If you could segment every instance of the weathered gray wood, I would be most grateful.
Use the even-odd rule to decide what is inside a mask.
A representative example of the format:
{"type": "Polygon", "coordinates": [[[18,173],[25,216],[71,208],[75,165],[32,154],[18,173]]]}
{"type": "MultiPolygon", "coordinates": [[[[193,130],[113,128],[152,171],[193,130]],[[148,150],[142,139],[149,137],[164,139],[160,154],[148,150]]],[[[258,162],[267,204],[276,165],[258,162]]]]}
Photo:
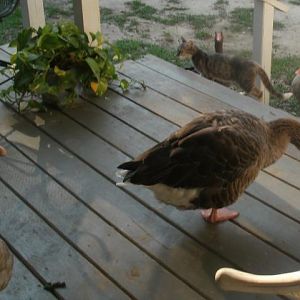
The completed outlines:
{"type": "MultiPolygon", "coordinates": [[[[149,215],[148,218],[158,226],[161,222],[155,217],[144,211],[143,207],[139,207],[136,216],[132,215],[134,211],[133,207],[127,208],[124,205],[128,200],[121,195],[117,190],[113,192],[111,188],[100,181],[100,178],[97,178],[93,171],[89,171],[86,167],[78,162],[77,166],[73,158],[71,163],[67,163],[67,157],[72,155],[67,155],[65,151],[63,151],[64,155],[61,160],[56,156],[51,161],[51,165],[48,158],[47,160],[41,159],[37,160],[36,155],[30,155],[41,165],[51,171],[52,170],[61,171],[56,176],[66,184],[70,189],[74,190],[84,199],[91,197],[91,193],[99,195],[100,191],[97,192],[97,186],[102,190],[108,191],[111,190],[119,200],[119,205],[121,206],[118,211],[113,211],[113,200],[107,208],[107,203],[104,207],[99,207],[98,210],[101,211],[106,208],[104,215],[108,217],[120,226],[125,223],[129,225],[131,222],[127,220],[132,220],[135,222],[130,226],[135,228],[137,223],[141,226],[143,226],[144,219],[137,218],[140,214],[145,215],[149,215]],[[132,214],[125,219],[121,213],[120,215],[120,209],[123,213],[127,210],[132,214]],[[78,175],[69,166],[72,164],[73,168],[82,170],[78,175]],[[86,186],[88,192],[84,192],[83,188],[79,184],[80,182],[82,186],[86,186]],[[63,168],[65,163],[67,168],[63,168]],[[94,185],[92,183],[95,176],[94,185]],[[116,220],[113,216],[117,216],[116,220]]],[[[112,137],[127,134],[120,129],[119,135],[114,130],[114,128],[121,128],[123,124],[117,124],[118,121],[112,122],[112,117],[101,112],[97,115],[93,115],[99,111],[87,103],[86,105],[77,109],[73,109],[67,112],[69,114],[80,122],[84,122],[84,125],[91,127],[93,131],[104,136],[107,136],[111,142],[115,142],[119,140],[112,137]],[[110,132],[105,129],[102,131],[103,127],[103,123],[112,124],[112,131],[110,132]]],[[[181,276],[187,276],[184,274],[189,274],[188,279],[197,286],[197,282],[194,283],[195,278],[199,278],[192,273],[196,272],[200,277],[201,273],[201,266],[197,267],[197,258],[193,256],[193,252],[186,253],[182,252],[180,245],[176,247],[174,243],[172,243],[172,248],[176,253],[175,261],[172,261],[173,256],[170,257],[170,249],[163,258],[163,259],[171,269],[176,265],[176,270],[180,272],[181,276]],[[185,270],[185,265],[182,267],[178,261],[180,254],[184,257],[186,264],[191,258],[191,263],[194,262],[193,270],[185,270]],[[169,255],[169,259],[165,258],[169,255]]],[[[169,249],[170,247],[165,241],[174,240],[174,232],[171,237],[168,235],[159,236],[161,232],[171,232],[170,228],[163,229],[162,225],[152,233],[149,232],[152,230],[150,224],[144,224],[144,231],[159,240],[161,245],[165,245],[164,249],[169,249]]],[[[53,152],[56,148],[51,141],[44,136],[43,138],[45,147],[39,149],[42,151],[44,157],[48,157],[53,156],[53,152]],[[51,144],[51,148],[46,147],[51,144]]],[[[125,148],[129,151],[136,151],[135,146],[139,142],[133,142],[140,139],[133,135],[130,140],[124,140],[121,142],[129,144],[125,148]]],[[[130,233],[132,238],[139,242],[140,233],[134,234],[131,228],[130,233]]],[[[192,247],[193,243],[187,239],[184,246],[187,247],[191,250],[193,247],[197,248],[197,246],[192,247]]],[[[163,252],[160,248],[159,253],[155,252],[152,254],[155,255],[160,259],[163,252]]],[[[18,135],[15,139],[13,135],[8,137],[11,141],[18,142],[18,135]]],[[[262,204],[258,203],[258,210],[263,211],[261,208],[262,204]]],[[[205,287],[206,287],[213,291],[213,289],[206,283],[205,287]]],[[[279,221],[281,216],[276,213],[276,217],[279,221]]],[[[26,124],[23,126],[21,122],[20,128],[26,128],[26,124]]],[[[145,145],[145,139],[142,139],[142,145],[145,145]]],[[[149,251],[153,251],[152,247],[146,249],[149,251]]],[[[179,240],[183,239],[178,236],[176,240],[179,240]]],[[[200,254],[200,245],[197,253],[200,254]]],[[[289,222],[283,219],[283,223],[289,222]]],[[[289,234],[294,235],[293,230],[289,234]]],[[[219,261],[215,258],[210,260],[219,261]]],[[[278,243],[279,245],[281,241],[280,237],[278,243]]],[[[27,147],[23,147],[25,152],[27,147]]],[[[45,122],[49,121],[46,117],[45,122]]],[[[66,125],[67,121],[62,122],[66,125]]],[[[75,132],[79,132],[77,128],[75,132]]],[[[55,153],[59,153],[59,151],[55,151],[55,153]]],[[[91,200],[95,200],[93,196],[91,200]]],[[[155,244],[154,240],[151,244],[155,244]]],[[[147,238],[147,245],[149,242],[147,238]]]]}
{"type": "Polygon", "coordinates": [[[85,32],[88,33],[92,32],[93,33],[100,31],[101,27],[100,26],[100,15],[99,0],[73,0],[74,14],[75,24],[85,32]]]}
{"type": "MultiPolygon", "coordinates": [[[[173,64],[169,63],[151,55],[148,55],[135,63],[143,64],[142,65],[149,69],[154,70],[158,73],[162,74],[171,79],[175,80],[174,85],[181,83],[203,93],[207,94],[232,107],[246,111],[264,119],[268,121],[283,117],[292,118],[299,120],[299,118],[293,116],[284,111],[265,105],[249,97],[241,95],[234,91],[215,82],[208,80],[193,72],[188,72],[181,68],[173,64]]],[[[289,145],[287,153],[300,161],[300,153],[293,145],[289,145]]],[[[139,73],[134,76],[138,77],[143,80],[143,74],[147,72],[145,69],[141,74],[139,73]]],[[[159,78],[162,82],[165,79],[159,78]]],[[[223,106],[224,109],[229,107],[223,106]]],[[[153,77],[156,78],[158,74],[153,77]]],[[[125,69],[121,69],[125,72],[125,69]]]]}
{"type": "Polygon", "coordinates": [[[299,205],[300,193],[299,189],[290,186],[274,177],[267,174],[261,171],[256,181],[246,190],[249,194],[253,195],[277,210],[283,213],[300,222],[300,214],[299,205]]]}
{"type": "MultiPolygon", "coordinates": [[[[190,120],[194,118],[200,114],[188,107],[183,106],[179,103],[175,102],[171,99],[162,95],[155,91],[150,89],[142,90],[135,89],[137,90],[130,90],[130,94],[127,92],[125,96],[130,96],[130,100],[131,100],[152,112],[158,115],[161,115],[160,112],[165,110],[164,118],[168,120],[183,118],[186,120],[190,120]]],[[[121,75],[120,78],[124,78],[121,75]]]]}
{"type": "Polygon", "coordinates": [[[61,182],[80,197],[97,211],[108,219],[123,232],[167,266],[181,277],[188,281],[194,286],[215,299],[222,297],[213,280],[215,271],[222,265],[228,265],[228,262],[223,260],[180,232],[118,188],[113,183],[108,181],[96,172],[64,150],[52,140],[34,127],[23,121],[19,122],[21,128],[32,135],[39,136],[41,141],[38,153],[32,152],[28,147],[21,144],[20,135],[8,135],[8,139],[13,142],[41,166],[46,169],[61,182]],[[203,255],[208,261],[206,270],[203,269],[202,260],[203,255]],[[101,201],[95,201],[95,195],[101,195],[101,201]],[[79,172],[74,172],[74,170],[82,170],[79,172]],[[184,247],[181,245],[184,239],[184,247]],[[48,157],[52,157],[51,161],[48,157]],[[192,269],[189,267],[193,265],[192,269]]]}
{"type": "Polygon", "coordinates": [[[157,91],[161,94],[166,96],[182,104],[197,111],[204,112],[225,109],[230,107],[223,102],[219,100],[214,98],[208,94],[198,91],[183,84],[179,82],[175,82],[169,79],[165,76],[154,71],[149,68],[147,70],[143,65],[130,61],[126,61],[120,71],[121,73],[134,78],[138,78],[144,81],[146,85],[157,91]],[[145,73],[145,68],[147,71],[145,73]]]}
{"type": "Polygon", "coordinates": [[[168,121],[156,114],[151,113],[150,111],[118,94],[113,91],[108,91],[106,98],[102,97],[91,99],[89,99],[90,102],[106,111],[125,122],[131,126],[137,128],[147,135],[153,137],[156,141],[161,141],[167,137],[170,133],[178,129],[178,126],[168,121]]]}
{"type": "MultiPolygon", "coordinates": [[[[211,230],[207,230],[208,226],[203,222],[195,212],[191,213],[183,213],[171,208],[158,204],[151,193],[142,188],[130,187],[129,190],[138,197],[159,210],[159,212],[164,212],[165,217],[170,218],[176,224],[190,234],[195,239],[200,241],[223,255],[228,255],[228,259],[248,270],[259,272],[268,272],[272,273],[292,269],[298,264],[295,261],[285,256],[276,250],[229,222],[222,224],[222,227],[210,227],[211,230]],[[251,244],[255,250],[255,256],[246,255],[251,244]],[[274,258],[274,264],[265,264],[269,257],[274,258]]],[[[98,159],[91,149],[101,149],[100,145],[98,146],[92,142],[93,148],[90,143],[93,139],[87,131],[67,120],[67,118],[60,116],[60,122],[48,122],[48,120],[43,128],[61,142],[68,148],[70,148],[96,168],[100,170],[112,178],[114,178],[114,166],[121,162],[114,159],[112,157],[108,160],[106,157],[106,152],[101,151],[101,160],[98,159]],[[67,131],[72,128],[73,136],[73,141],[77,140],[77,144],[67,140],[59,129],[60,123],[64,125],[64,129],[67,131]],[[85,148],[78,146],[84,136],[87,138],[84,141],[85,147],[90,149],[87,157],[85,148]]],[[[54,111],[51,116],[58,120],[58,117],[54,111]]],[[[117,151],[111,147],[110,152],[113,153],[117,151]]],[[[113,156],[117,158],[118,154],[113,156]]],[[[99,153],[99,150],[95,152],[99,153]]]]}
{"type": "Polygon", "coordinates": [[[41,284],[23,264],[14,256],[14,264],[13,275],[10,281],[8,286],[4,290],[0,292],[0,299],[6,300],[27,299],[35,299],[52,300],[57,299],[51,294],[42,288],[41,284]]]}
{"type": "Polygon", "coordinates": [[[295,186],[300,189],[300,179],[299,175],[300,169],[300,163],[295,161],[289,157],[285,156],[283,156],[280,160],[266,169],[269,172],[274,176],[278,177],[295,186]]]}
{"type": "MultiPolygon", "coordinates": [[[[119,282],[132,294],[139,299],[147,299],[151,298],[156,299],[183,297],[187,299],[203,299],[200,295],[191,289],[181,281],[163,268],[157,263],[127,240],[110,225],[106,223],[98,216],[77,200],[69,193],[59,185],[27,159],[13,148],[8,145],[4,144],[10,155],[0,161],[1,169],[5,176],[3,180],[14,187],[24,198],[28,199],[33,206],[59,230],[71,241],[98,265],[119,282]],[[148,284],[148,290],[143,286],[148,284]]],[[[82,271],[82,267],[77,270],[82,271]]],[[[90,277],[94,278],[93,273],[90,277]]],[[[78,299],[86,298],[82,297],[78,299]]]]}
{"type": "Polygon", "coordinates": [[[32,27],[36,28],[36,29],[45,25],[45,16],[44,11],[43,0],[22,0],[20,2],[22,14],[23,24],[24,27],[32,27]]]}
{"type": "MultiPolygon", "coordinates": [[[[97,297],[102,297],[106,299],[128,299],[128,297],[105,277],[98,270],[82,257],[58,235],[39,217],[30,209],[0,181],[1,200],[0,202],[1,208],[0,212],[1,226],[1,232],[14,248],[18,250],[44,279],[49,282],[53,282],[62,281],[66,282],[66,289],[60,289],[56,291],[67,299],[97,299],[97,297]]],[[[32,293],[43,294],[43,287],[35,286],[30,286],[26,279],[28,275],[28,270],[21,275],[20,282],[16,282],[15,274],[13,272],[12,285],[7,291],[8,298],[18,293],[22,297],[12,298],[14,299],[45,299],[41,297],[26,298],[26,294],[32,293]],[[22,287],[21,282],[27,285],[22,287]]],[[[27,170],[28,164],[15,156],[12,148],[10,152],[10,157],[0,161],[2,179],[6,163],[19,180],[23,181],[18,174],[27,170]],[[13,161],[14,157],[18,160],[13,161]]],[[[29,185],[24,187],[30,194],[34,193],[34,188],[29,185]]],[[[34,173],[26,173],[22,176],[34,177],[34,173]]],[[[10,175],[9,172],[5,173],[4,180],[8,180],[10,175]]],[[[44,182],[44,189],[48,189],[52,187],[44,182]]],[[[43,203],[43,197],[38,200],[43,203]]],[[[14,184],[14,180],[10,183],[14,184]]]]}
{"type": "MultiPolygon", "coordinates": [[[[217,226],[208,226],[193,212],[181,212],[157,203],[152,194],[142,188],[128,187],[134,198],[113,186],[115,166],[154,143],[164,135],[153,132],[161,128],[164,134],[174,129],[184,118],[198,113],[193,110],[194,102],[185,102],[184,98],[188,93],[182,92],[179,97],[182,102],[190,108],[160,95],[154,91],[149,89],[141,93],[148,106],[143,116],[150,119],[148,127],[155,123],[155,127],[148,129],[143,123],[143,117],[132,120],[131,117],[136,115],[135,109],[142,111],[143,102],[131,91],[125,95],[134,100],[128,100],[118,96],[119,110],[114,102],[115,93],[111,92],[111,99],[102,106],[97,98],[96,104],[111,114],[106,113],[89,104],[83,107],[65,112],[67,117],[58,112],[39,115],[35,120],[39,126],[63,145],[61,146],[35,128],[13,116],[0,106],[0,132],[8,135],[8,139],[60,182],[75,193],[93,209],[100,214],[96,217],[106,218],[121,235],[126,237],[148,255],[152,256],[166,268],[171,270],[191,285],[207,285],[206,289],[212,291],[203,293],[214,299],[259,299],[255,296],[225,295],[214,289],[211,276],[215,268],[227,261],[244,270],[261,273],[270,273],[292,271],[299,267],[299,247],[292,243],[293,237],[298,235],[299,224],[248,196],[244,196],[237,204],[243,215],[233,223],[228,222],[217,226]],[[163,103],[177,103],[179,111],[172,110],[170,106],[164,108],[163,103]],[[152,103],[145,97],[155,97],[152,103]],[[180,113],[181,108],[186,114],[183,118],[180,113]],[[293,228],[286,236],[286,228],[293,228]],[[156,106],[158,95],[160,106],[156,106]],[[112,117],[115,111],[117,118],[112,117]],[[76,119],[76,123],[68,118],[76,119]],[[208,249],[204,251],[203,244],[208,249]],[[106,180],[97,171],[104,175],[106,180]],[[111,128],[106,124],[111,123],[111,128]],[[223,256],[224,260],[218,257],[223,256]]],[[[110,267],[81,241],[88,238],[77,229],[102,237],[105,233],[91,211],[83,208],[74,198],[17,152],[9,147],[9,154],[20,162],[11,164],[15,167],[14,172],[5,170],[9,180],[22,194],[30,199],[47,218],[54,220],[61,230],[98,264],[105,269],[110,267]],[[61,212],[48,212],[44,205],[37,202],[39,197],[47,200],[48,206],[54,203],[62,203],[62,211],[69,217],[64,229],[61,212]],[[32,196],[24,186],[31,187],[36,179],[38,194],[32,196]],[[63,203],[79,207],[80,213],[65,207],[63,203]],[[52,192],[50,200],[41,190],[45,187],[52,192]],[[28,179],[28,172],[34,168],[34,176],[28,179]],[[27,171],[19,180],[19,171],[27,171]],[[23,163],[27,164],[25,168],[21,167],[23,163]],[[75,219],[80,220],[75,226],[75,219]],[[39,181],[43,178],[43,186],[39,181]],[[58,202],[57,190],[60,194],[58,202]],[[84,216],[81,221],[79,215],[84,216]]],[[[272,194],[269,188],[279,180],[264,174],[267,192],[258,185],[250,192],[261,198],[267,194],[271,203],[272,194]]],[[[136,295],[142,295],[123,278],[122,266],[117,262],[110,274],[136,295]]],[[[286,185],[281,181],[277,188],[283,185],[288,188],[275,199],[278,203],[287,191],[291,193],[286,204],[295,205],[292,195],[297,195],[296,189],[286,185]]],[[[136,262],[136,250],[129,257],[127,245],[122,253],[126,260],[136,262]]],[[[151,285],[150,290],[156,289],[157,279],[149,276],[151,285]]],[[[110,251],[118,257],[120,252],[113,250],[112,242],[108,242],[110,251]]],[[[285,210],[297,219],[297,213],[291,213],[292,206],[285,210]]],[[[290,166],[284,176],[292,174],[294,169],[290,166]]],[[[132,269],[127,271],[134,277],[138,272],[132,269]]],[[[125,244],[116,242],[118,248],[125,244]]],[[[146,261],[143,266],[150,266],[146,261]]],[[[137,260],[141,264],[140,255],[137,260]]],[[[159,299],[165,295],[160,293],[159,299]]],[[[280,170],[286,170],[283,165],[280,170]]],[[[285,209],[283,203],[280,209],[285,209]]],[[[8,157],[0,162],[7,161],[8,157]]]]}

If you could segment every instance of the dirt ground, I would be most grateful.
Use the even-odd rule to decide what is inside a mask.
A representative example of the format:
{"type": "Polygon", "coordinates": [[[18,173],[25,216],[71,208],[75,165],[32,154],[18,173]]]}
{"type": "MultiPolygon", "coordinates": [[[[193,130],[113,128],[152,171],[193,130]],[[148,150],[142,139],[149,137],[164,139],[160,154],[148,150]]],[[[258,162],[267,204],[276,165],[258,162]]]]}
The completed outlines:
{"type": "MultiPolygon", "coordinates": [[[[228,52],[252,51],[252,45],[253,41],[251,31],[247,30],[240,33],[230,31],[230,29],[228,17],[231,11],[238,7],[249,8],[254,7],[254,1],[244,0],[236,0],[222,1],[227,3],[222,11],[215,8],[216,0],[157,0],[142,0],[143,3],[150,5],[160,10],[162,10],[171,6],[185,8],[184,13],[196,15],[218,15],[222,14],[213,27],[208,30],[211,32],[211,37],[198,43],[203,43],[208,49],[213,49],[213,36],[215,31],[223,31],[224,35],[224,49],[228,52]]],[[[173,47],[177,46],[179,37],[183,35],[187,38],[194,38],[194,29],[187,24],[183,24],[172,26],[163,25],[152,21],[138,18],[139,30],[131,31],[122,30],[116,25],[106,23],[102,23],[102,29],[105,35],[109,37],[111,41],[127,38],[135,38],[153,42],[164,46],[167,44],[173,47]],[[144,31],[147,31],[147,38],[143,37],[144,31]],[[166,35],[168,38],[166,42],[166,35]]],[[[288,13],[284,13],[277,11],[275,13],[275,21],[280,21],[286,26],[281,30],[274,30],[273,39],[273,47],[275,56],[300,55],[300,45],[299,41],[300,35],[300,5],[295,5],[286,0],[281,2],[286,3],[289,7],[288,13]]],[[[117,14],[128,9],[126,5],[127,0],[101,0],[99,6],[112,9],[114,14],[117,14]]]]}

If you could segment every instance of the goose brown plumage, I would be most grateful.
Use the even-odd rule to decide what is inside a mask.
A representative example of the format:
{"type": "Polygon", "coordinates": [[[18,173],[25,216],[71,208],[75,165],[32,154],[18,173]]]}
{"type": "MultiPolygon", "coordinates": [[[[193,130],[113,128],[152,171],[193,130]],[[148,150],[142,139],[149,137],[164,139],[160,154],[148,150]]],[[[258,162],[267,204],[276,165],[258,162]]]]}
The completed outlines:
{"type": "Polygon", "coordinates": [[[1,146],[0,147],[0,156],[4,156],[7,155],[7,152],[5,148],[1,146]]]}
{"type": "Polygon", "coordinates": [[[239,214],[222,208],[234,203],[256,177],[260,170],[270,165],[282,156],[290,142],[300,149],[300,123],[292,119],[283,119],[267,122],[248,113],[236,110],[228,110],[203,114],[172,134],[165,140],[143,153],[133,160],[122,164],[117,168],[122,169],[123,182],[118,185],[129,183],[145,186],[153,191],[157,199],[181,209],[202,209],[202,216],[208,221],[213,222],[224,221],[235,217],[239,214]]]}
{"type": "Polygon", "coordinates": [[[13,264],[13,256],[6,243],[1,239],[0,240],[0,291],[4,289],[8,284],[12,274],[13,264]]]}

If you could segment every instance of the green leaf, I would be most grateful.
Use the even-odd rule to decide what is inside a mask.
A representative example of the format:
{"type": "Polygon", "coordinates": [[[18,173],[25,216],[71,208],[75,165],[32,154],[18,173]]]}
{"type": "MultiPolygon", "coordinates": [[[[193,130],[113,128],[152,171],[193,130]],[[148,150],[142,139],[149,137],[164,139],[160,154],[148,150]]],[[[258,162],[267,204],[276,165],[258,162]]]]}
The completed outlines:
{"type": "Polygon", "coordinates": [[[108,82],[105,78],[101,78],[101,79],[98,83],[97,95],[103,95],[107,90],[108,86],[108,82]]]}
{"type": "Polygon", "coordinates": [[[56,65],[54,68],[54,73],[59,76],[62,77],[66,75],[66,71],[65,71],[61,69],[56,65]]]}
{"type": "Polygon", "coordinates": [[[96,40],[96,34],[92,32],[90,32],[91,39],[92,41],[96,40]]]}
{"type": "Polygon", "coordinates": [[[44,34],[38,39],[37,46],[43,49],[48,50],[54,50],[60,48],[64,46],[64,42],[59,38],[59,36],[52,33],[46,33],[48,34],[44,34]]]}
{"type": "Polygon", "coordinates": [[[17,47],[17,51],[20,51],[24,49],[28,44],[32,37],[32,35],[35,31],[35,29],[30,27],[31,28],[26,28],[21,31],[18,35],[16,40],[12,41],[9,45],[11,47],[17,47]]]}
{"type": "Polygon", "coordinates": [[[103,69],[103,73],[104,73],[106,77],[111,78],[113,77],[116,72],[115,70],[115,66],[110,62],[108,61],[106,64],[104,71],[103,69]]]}
{"type": "Polygon", "coordinates": [[[98,64],[97,63],[93,58],[88,57],[88,58],[85,59],[85,60],[89,66],[93,73],[97,79],[98,82],[100,82],[100,77],[101,71],[98,64]]]}
{"type": "Polygon", "coordinates": [[[29,100],[28,102],[28,106],[32,109],[37,109],[39,111],[43,111],[45,110],[45,106],[43,105],[44,104],[35,100],[29,100]]]}
{"type": "Polygon", "coordinates": [[[103,36],[101,32],[96,32],[95,36],[96,38],[98,47],[102,46],[104,39],[103,41],[103,36]]]}
{"type": "Polygon", "coordinates": [[[129,86],[129,82],[125,79],[122,79],[120,82],[120,86],[123,91],[124,91],[128,90],[129,86]]]}
{"type": "Polygon", "coordinates": [[[25,69],[21,72],[17,72],[14,78],[14,89],[16,90],[23,91],[27,89],[29,84],[33,81],[34,77],[34,75],[32,71],[28,69],[25,69]]]}

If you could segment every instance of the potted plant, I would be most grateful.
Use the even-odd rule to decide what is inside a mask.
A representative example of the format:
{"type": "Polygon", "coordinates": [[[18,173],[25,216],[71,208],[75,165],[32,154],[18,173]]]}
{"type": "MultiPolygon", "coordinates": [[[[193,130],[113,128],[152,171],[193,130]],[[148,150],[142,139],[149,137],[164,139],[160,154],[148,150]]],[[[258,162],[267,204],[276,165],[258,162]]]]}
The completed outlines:
{"type": "Polygon", "coordinates": [[[74,100],[84,91],[89,91],[96,96],[103,95],[107,90],[109,85],[112,81],[116,81],[122,90],[126,90],[129,86],[129,81],[124,79],[120,80],[116,71],[115,64],[122,60],[122,56],[119,50],[108,42],[104,41],[101,32],[90,33],[90,39],[86,33],[81,32],[75,24],[69,22],[56,25],[46,25],[42,28],[36,30],[32,28],[23,29],[18,35],[16,39],[10,43],[10,47],[16,47],[17,52],[11,56],[11,64],[1,72],[12,72],[13,84],[1,93],[3,99],[13,104],[16,104],[19,110],[36,108],[39,109],[43,108],[45,104],[53,104],[59,106],[64,106],[72,104],[74,100]]]}

